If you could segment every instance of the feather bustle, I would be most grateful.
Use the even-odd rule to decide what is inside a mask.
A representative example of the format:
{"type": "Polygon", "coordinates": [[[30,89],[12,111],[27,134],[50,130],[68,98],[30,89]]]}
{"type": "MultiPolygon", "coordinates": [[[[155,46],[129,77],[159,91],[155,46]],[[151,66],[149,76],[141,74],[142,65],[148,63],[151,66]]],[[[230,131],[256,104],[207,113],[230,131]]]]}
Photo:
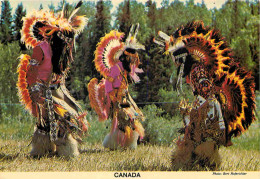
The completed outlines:
{"type": "Polygon", "coordinates": [[[227,101],[226,102],[220,101],[224,115],[225,120],[228,125],[228,133],[229,137],[234,135],[237,136],[246,130],[253,121],[256,120],[254,112],[255,108],[255,86],[254,79],[250,73],[240,67],[239,63],[233,59],[232,52],[227,43],[221,35],[219,31],[214,29],[213,30],[208,27],[204,27],[204,23],[201,21],[194,21],[176,30],[174,34],[174,38],[181,38],[185,44],[189,53],[198,56],[199,62],[204,64],[206,68],[213,77],[214,75],[213,83],[215,84],[218,95],[224,95],[227,101]]]}
{"type": "Polygon", "coordinates": [[[91,106],[95,111],[98,115],[99,117],[99,121],[103,121],[108,119],[108,115],[109,111],[108,110],[110,109],[106,109],[105,98],[105,85],[103,81],[101,81],[98,85],[98,79],[94,78],[89,82],[88,87],[90,103],[91,106]]]}
{"type": "Polygon", "coordinates": [[[28,55],[22,55],[19,57],[20,61],[20,62],[17,69],[18,76],[18,80],[17,84],[18,92],[19,99],[20,101],[31,114],[32,112],[32,101],[30,97],[30,95],[28,89],[27,90],[28,84],[26,78],[26,77],[29,61],[32,58],[28,55]]]}

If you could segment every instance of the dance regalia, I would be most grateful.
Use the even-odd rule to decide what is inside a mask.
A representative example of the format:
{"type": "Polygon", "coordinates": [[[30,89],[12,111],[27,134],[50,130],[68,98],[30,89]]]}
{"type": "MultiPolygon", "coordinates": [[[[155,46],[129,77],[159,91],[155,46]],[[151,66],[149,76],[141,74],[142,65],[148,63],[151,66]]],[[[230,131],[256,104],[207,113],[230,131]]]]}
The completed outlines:
{"type": "Polygon", "coordinates": [[[145,48],[141,44],[137,43],[135,38],[137,33],[138,25],[134,36],[132,37],[133,26],[129,35],[125,42],[121,42],[124,34],[116,31],[112,31],[103,37],[97,47],[95,54],[95,62],[96,68],[104,77],[99,84],[97,79],[95,78],[90,81],[88,85],[89,97],[91,105],[98,115],[100,121],[106,121],[111,115],[112,123],[110,132],[104,139],[103,146],[111,149],[126,148],[136,149],[138,138],[143,138],[144,134],[144,130],[140,121],[144,120],[144,116],[131,97],[128,90],[128,74],[135,82],[139,82],[139,77],[135,74],[143,71],[137,67],[140,62],[136,50],[145,48]]]}
{"type": "Polygon", "coordinates": [[[72,15],[68,19],[63,16],[64,12],[56,15],[52,12],[42,10],[37,12],[34,12],[23,19],[24,23],[21,33],[22,37],[21,41],[25,43],[28,48],[33,48],[33,53],[31,57],[24,54],[20,56],[20,63],[17,70],[19,74],[17,83],[20,100],[37,120],[36,127],[33,138],[31,155],[36,156],[40,156],[48,153],[49,151],[56,152],[61,155],[78,155],[77,142],[82,142],[82,137],[88,128],[88,124],[86,120],[86,113],[82,110],[80,106],[76,101],[69,93],[65,86],[65,80],[72,57],[72,49],[74,45],[74,37],[81,32],[86,24],[87,19],[82,16],[73,17],[80,6],[80,2],[76,7],[72,15]]]}
{"type": "Polygon", "coordinates": [[[192,87],[195,98],[194,102],[190,105],[186,100],[181,101],[180,108],[185,127],[183,131],[185,136],[177,141],[177,149],[173,156],[173,166],[177,167],[182,164],[188,166],[196,160],[200,165],[207,165],[215,167],[219,164],[218,147],[222,145],[227,146],[232,146],[231,137],[238,136],[248,128],[251,123],[255,120],[254,109],[255,111],[255,84],[250,72],[248,72],[237,63],[231,55],[231,51],[227,44],[221,36],[219,31],[204,26],[203,22],[198,21],[190,23],[183,27],[177,29],[173,36],[169,36],[159,30],[159,36],[165,40],[164,42],[160,41],[154,39],[154,42],[164,47],[166,54],[170,54],[172,59],[178,68],[178,73],[177,87],[178,93],[182,92],[182,78],[185,77],[188,84],[192,87]]]}

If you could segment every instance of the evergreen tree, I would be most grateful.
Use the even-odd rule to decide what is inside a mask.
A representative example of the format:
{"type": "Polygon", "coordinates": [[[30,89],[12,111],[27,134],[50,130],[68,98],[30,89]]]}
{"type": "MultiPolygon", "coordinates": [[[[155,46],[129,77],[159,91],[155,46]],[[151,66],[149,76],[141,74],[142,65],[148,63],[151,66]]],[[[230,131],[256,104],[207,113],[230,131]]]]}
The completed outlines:
{"type": "MultiPolygon", "coordinates": [[[[87,95],[88,95],[87,91],[86,86],[91,78],[90,73],[91,69],[90,68],[90,63],[91,65],[93,59],[89,59],[89,54],[94,52],[89,50],[92,43],[93,33],[94,29],[93,25],[95,13],[96,11],[95,6],[95,2],[88,1],[83,3],[81,7],[77,13],[77,15],[84,15],[88,18],[88,22],[87,25],[83,31],[80,35],[76,37],[76,42],[75,46],[76,50],[74,54],[73,53],[74,60],[71,66],[70,74],[69,74],[67,79],[66,80],[66,85],[67,87],[70,91],[73,96],[78,100],[82,100],[88,104],[88,99],[87,95]]],[[[67,3],[65,6],[65,11],[66,9],[70,11],[71,11],[75,5],[71,5],[67,3]]],[[[58,11],[62,10],[63,4],[64,3],[60,3],[58,6],[58,11]]]]}
{"type": "Polygon", "coordinates": [[[228,0],[222,7],[220,10],[216,11],[216,16],[215,14],[216,19],[215,21],[217,29],[221,30],[221,34],[225,37],[225,39],[230,45],[234,53],[233,54],[237,61],[239,61],[242,66],[249,70],[253,71],[253,75],[255,76],[256,89],[259,89],[259,66],[256,64],[259,64],[259,22],[255,19],[259,19],[259,15],[257,6],[254,10],[254,4],[260,3],[248,2],[237,1],[228,0]]]}
{"type": "Polygon", "coordinates": [[[202,3],[197,5],[195,11],[200,13],[196,14],[198,15],[196,18],[196,20],[201,20],[203,21],[205,25],[212,25],[212,15],[213,17],[212,11],[208,10],[205,4],[204,0],[202,2],[202,3]]]}
{"type": "Polygon", "coordinates": [[[237,37],[239,30],[239,11],[238,4],[238,0],[235,0],[233,3],[233,13],[231,17],[232,19],[231,23],[232,22],[233,24],[231,30],[231,39],[235,38],[236,37],[237,37]]]}
{"type": "Polygon", "coordinates": [[[16,72],[19,61],[18,62],[17,58],[20,54],[18,42],[14,42],[12,43],[8,43],[8,45],[0,44],[0,56],[1,54],[0,61],[0,88],[0,103],[17,103],[18,101],[17,90],[16,86],[17,80],[17,74],[16,72]]]}
{"type": "Polygon", "coordinates": [[[202,0],[201,6],[203,9],[207,9],[206,4],[205,6],[205,2],[206,1],[202,0]]]}
{"type": "Polygon", "coordinates": [[[7,0],[3,0],[5,1],[1,1],[1,19],[0,24],[1,38],[1,43],[5,44],[9,43],[13,41],[12,26],[12,17],[11,13],[12,9],[10,6],[10,2],[7,0]]]}
{"type": "Polygon", "coordinates": [[[215,28],[216,28],[216,18],[217,10],[215,7],[212,11],[212,22],[211,26],[215,28]]]}
{"type": "Polygon", "coordinates": [[[238,19],[237,17],[237,22],[231,27],[232,32],[238,33],[231,39],[231,46],[234,50],[234,54],[237,59],[240,63],[243,66],[247,69],[252,71],[255,78],[256,85],[256,89],[259,89],[259,34],[259,14],[254,14],[254,11],[252,14],[252,7],[250,7],[250,3],[246,2],[238,2],[234,1],[234,6],[236,6],[238,12],[237,13],[238,19]],[[238,29],[234,32],[234,27],[236,24],[238,29]]]}
{"type": "MultiPolygon", "coordinates": [[[[175,30],[180,26],[187,23],[186,14],[192,9],[189,9],[185,6],[183,2],[181,2],[178,0],[174,0],[170,5],[165,15],[167,17],[166,19],[167,21],[165,23],[169,24],[172,28],[173,29],[172,34],[174,30],[175,30]]],[[[189,21],[193,20],[190,17],[189,21]]],[[[163,26],[167,27],[166,25],[163,26]]],[[[192,17],[193,19],[193,16],[192,17]]]]}
{"type": "Polygon", "coordinates": [[[230,44],[231,42],[231,33],[232,23],[233,7],[232,0],[228,0],[222,7],[222,8],[217,11],[216,10],[215,18],[216,28],[220,30],[221,30],[222,35],[224,36],[226,41],[230,44]]]}
{"type": "MultiPolygon", "coordinates": [[[[77,5],[75,4],[73,5],[66,2],[67,1],[62,2],[64,1],[60,1],[58,4],[58,7],[56,8],[56,12],[61,12],[63,9],[63,5],[64,7],[64,17],[68,18],[70,14],[74,9],[74,7],[77,5]],[[63,4],[64,3],[66,4],[63,4]]],[[[76,14],[80,14],[79,12],[76,14]]],[[[80,9],[82,9],[81,7],[80,9]]]]}
{"type": "Polygon", "coordinates": [[[104,2],[103,0],[99,0],[96,5],[96,12],[94,22],[94,27],[92,32],[93,34],[90,38],[89,40],[91,40],[90,44],[90,48],[91,50],[88,57],[89,57],[88,62],[91,65],[89,69],[92,77],[98,77],[99,75],[100,74],[96,71],[95,66],[93,61],[95,57],[94,54],[97,44],[100,40],[100,38],[104,36],[105,34],[110,32],[111,28],[110,22],[111,20],[110,10],[112,5],[111,6],[111,1],[108,1],[104,2]]]}
{"type": "Polygon", "coordinates": [[[72,69],[70,77],[71,78],[70,82],[71,84],[70,89],[72,93],[77,99],[82,99],[80,100],[86,101],[87,104],[89,104],[88,99],[88,92],[86,86],[92,78],[97,76],[93,76],[92,72],[93,70],[93,63],[94,57],[93,59],[94,52],[91,48],[96,45],[94,45],[92,40],[95,33],[95,16],[96,12],[95,3],[93,2],[87,1],[89,2],[84,2],[78,13],[79,14],[86,15],[87,18],[88,16],[88,23],[86,27],[82,33],[78,38],[77,36],[76,52],[74,56],[74,61],[72,65],[72,69]]]}
{"type": "Polygon", "coordinates": [[[164,0],[161,2],[161,6],[165,8],[168,8],[169,4],[169,0],[164,0]]]}
{"type": "Polygon", "coordinates": [[[137,0],[132,0],[130,6],[130,12],[136,12],[131,14],[131,24],[129,24],[129,28],[127,29],[126,27],[126,31],[124,31],[127,37],[128,34],[129,29],[130,31],[130,26],[139,23],[140,27],[139,26],[139,31],[137,35],[137,38],[140,43],[145,43],[145,42],[151,35],[151,27],[147,24],[149,23],[149,19],[147,15],[146,8],[145,4],[135,1],[137,0]]]}
{"type": "Polygon", "coordinates": [[[41,4],[40,3],[39,10],[42,10],[43,9],[43,5],[41,4]]]}
{"type": "Polygon", "coordinates": [[[88,99],[88,92],[86,86],[91,79],[95,77],[97,78],[101,78],[100,74],[96,71],[95,66],[93,61],[94,59],[94,53],[96,49],[97,44],[100,40],[105,34],[110,32],[111,28],[110,22],[111,18],[110,11],[112,7],[111,1],[103,1],[101,0],[96,3],[88,1],[83,3],[82,7],[77,14],[83,14],[89,18],[88,23],[86,28],[83,32],[77,39],[77,51],[75,54],[74,63],[72,64],[72,68],[70,77],[68,84],[69,84],[69,88],[73,94],[77,99],[82,99],[86,102],[88,99]]]}
{"type": "Polygon", "coordinates": [[[256,90],[260,90],[260,83],[259,85],[260,79],[260,70],[259,72],[260,64],[260,42],[259,44],[260,36],[260,28],[259,24],[260,12],[260,2],[256,0],[250,4],[251,10],[251,18],[248,24],[249,25],[252,27],[248,27],[253,31],[253,35],[252,36],[250,36],[254,38],[249,41],[251,41],[250,48],[250,52],[254,62],[255,62],[256,65],[254,65],[253,72],[253,74],[255,78],[256,86],[256,90]]]}
{"type": "Polygon", "coordinates": [[[117,15],[116,22],[118,25],[118,27],[119,31],[126,33],[130,30],[129,29],[132,24],[131,14],[130,5],[130,0],[124,0],[124,2],[123,2],[119,5],[119,9],[117,15]]]}
{"type": "Polygon", "coordinates": [[[156,21],[157,23],[157,14],[156,3],[154,2],[151,1],[153,0],[149,0],[146,3],[147,8],[148,6],[148,10],[147,15],[149,19],[148,24],[148,25],[151,29],[152,30],[152,34],[155,35],[157,32],[158,31],[156,21]]]}
{"type": "Polygon", "coordinates": [[[102,0],[98,1],[96,6],[95,25],[96,30],[95,33],[95,39],[97,43],[100,39],[102,37],[107,33],[109,32],[111,28],[110,21],[111,21],[110,8],[111,3],[112,2],[108,1],[106,3],[102,0]]]}
{"type": "Polygon", "coordinates": [[[50,5],[48,5],[50,11],[54,11],[55,13],[55,7],[52,1],[50,5]]]}
{"type": "Polygon", "coordinates": [[[20,5],[19,3],[15,12],[14,19],[14,40],[15,40],[19,41],[19,45],[21,50],[26,50],[25,44],[23,44],[20,42],[21,36],[20,29],[21,31],[23,23],[22,19],[26,14],[26,10],[23,9],[23,5],[21,2],[20,5]]]}
{"type": "Polygon", "coordinates": [[[148,24],[152,29],[152,30],[156,32],[156,23],[155,25],[156,21],[156,3],[154,2],[151,1],[153,0],[148,0],[146,3],[147,8],[148,6],[148,11],[147,15],[149,19],[149,23],[148,24]]]}

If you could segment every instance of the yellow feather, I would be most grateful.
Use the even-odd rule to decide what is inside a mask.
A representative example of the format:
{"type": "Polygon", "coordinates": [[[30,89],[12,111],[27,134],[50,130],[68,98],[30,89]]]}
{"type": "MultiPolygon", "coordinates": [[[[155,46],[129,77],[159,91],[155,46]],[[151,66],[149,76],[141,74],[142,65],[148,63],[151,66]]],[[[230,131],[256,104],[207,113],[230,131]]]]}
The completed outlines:
{"type": "Polygon", "coordinates": [[[60,116],[64,117],[64,116],[67,111],[66,109],[56,106],[55,112],[59,114],[60,116]]]}
{"type": "Polygon", "coordinates": [[[126,126],[125,129],[125,134],[127,138],[130,138],[131,136],[132,131],[130,127],[128,126],[126,126]]]}

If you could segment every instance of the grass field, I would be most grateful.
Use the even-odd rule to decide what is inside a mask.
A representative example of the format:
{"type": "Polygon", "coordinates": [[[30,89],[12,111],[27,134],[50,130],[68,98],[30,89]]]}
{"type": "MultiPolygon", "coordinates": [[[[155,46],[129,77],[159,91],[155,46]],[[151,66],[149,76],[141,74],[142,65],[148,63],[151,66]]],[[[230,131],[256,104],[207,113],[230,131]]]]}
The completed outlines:
{"type": "MultiPolygon", "coordinates": [[[[30,144],[34,121],[25,111],[19,108],[15,111],[20,114],[14,119],[9,115],[3,113],[6,117],[0,121],[0,172],[21,172],[60,171],[64,172],[73,171],[171,171],[171,165],[170,163],[171,155],[174,150],[175,146],[171,139],[163,133],[158,133],[158,136],[152,136],[155,138],[153,143],[149,142],[140,144],[136,150],[122,150],[112,151],[103,148],[102,141],[109,130],[109,122],[103,123],[99,123],[94,114],[89,113],[89,120],[91,127],[89,134],[86,138],[84,143],[81,147],[81,155],[73,159],[68,159],[55,156],[51,157],[43,157],[39,159],[34,159],[28,156],[31,147],[30,144]]],[[[259,121],[255,121],[246,132],[239,137],[232,140],[234,145],[230,147],[221,147],[219,151],[222,159],[222,163],[218,170],[221,171],[260,171],[259,121]]],[[[155,116],[153,121],[152,116],[156,114],[145,112],[149,117],[150,123],[156,127],[153,131],[153,127],[147,125],[148,132],[159,130],[155,120],[160,120],[160,129],[176,128],[176,125],[170,126],[170,123],[178,123],[178,121],[168,121],[162,118],[155,116]]],[[[208,171],[208,168],[196,168],[196,170],[204,171],[208,171]]],[[[177,136],[174,133],[170,135],[177,136]]],[[[174,131],[177,129],[171,129],[174,131]]]]}
{"type": "MultiPolygon", "coordinates": [[[[174,148],[173,146],[139,145],[136,151],[124,150],[111,151],[103,148],[101,144],[96,144],[84,145],[82,153],[79,157],[72,159],[66,159],[54,156],[55,157],[43,157],[40,159],[29,158],[28,153],[31,148],[27,147],[29,141],[0,141],[0,153],[0,171],[8,171],[17,172],[28,171],[32,172],[41,171],[63,171],[61,172],[70,171],[171,171],[170,162],[171,154],[174,148]]],[[[221,171],[259,171],[260,154],[259,151],[242,149],[235,147],[223,148],[225,147],[220,148],[220,154],[222,158],[222,163],[219,169],[221,171]]],[[[201,170],[207,171],[207,168],[201,168],[201,170]]]]}
{"type": "MultiPolygon", "coordinates": [[[[101,142],[96,143],[86,143],[80,147],[82,151],[79,157],[72,159],[67,159],[55,156],[53,157],[43,157],[39,159],[34,159],[29,156],[30,146],[28,146],[31,140],[20,140],[14,139],[4,140],[0,139],[0,171],[6,171],[17,172],[28,171],[32,172],[41,171],[117,171],[170,171],[171,167],[170,160],[172,152],[174,149],[174,144],[166,145],[158,145],[142,144],[138,146],[137,150],[133,151],[129,150],[123,150],[111,151],[102,147],[101,142]]],[[[260,171],[260,156],[259,147],[258,130],[259,124],[255,122],[248,131],[238,139],[234,140],[234,145],[228,148],[222,147],[220,149],[220,154],[222,159],[222,163],[219,169],[221,171],[260,171]]],[[[200,170],[209,170],[206,168],[200,168],[200,170]]]]}

